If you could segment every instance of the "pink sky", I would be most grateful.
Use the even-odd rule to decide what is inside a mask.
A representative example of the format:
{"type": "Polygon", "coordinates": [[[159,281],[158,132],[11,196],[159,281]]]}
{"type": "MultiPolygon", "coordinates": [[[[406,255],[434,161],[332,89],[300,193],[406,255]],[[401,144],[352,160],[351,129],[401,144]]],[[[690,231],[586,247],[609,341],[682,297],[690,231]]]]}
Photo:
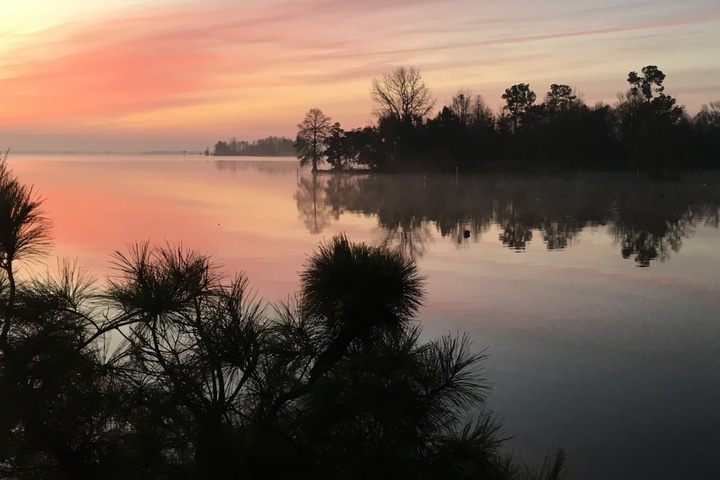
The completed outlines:
{"type": "Polygon", "coordinates": [[[636,2],[621,0],[599,6],[588,0],[543,2],[486,0],[294,1],[194,1],[97,2],[70,0],[64,2],[5,0],[2,7],[8,20],[0,29],[0,91],[4,92],[0,117],[0,148],[19,150],[106,150],[137,151],[157,149],[199,150],[229,138],[252,139],[273,135],[294,137],[297,124],[309,108],[318,107],[348,129],[372,123],[371,80],[401,64],[418,67],[442,107],[460,87],[482,95],[491,108],[499,110],[503,90],[514,83],[529,83],[540,99],[552,83],[567,83],[582,93],[586,103],[613,103],[618,93],[627,89],[627,73],[653,63],[667,74],[666,89],[693,115],[701,105],[720,98],[720,7],[715,0],[636,2]]]}

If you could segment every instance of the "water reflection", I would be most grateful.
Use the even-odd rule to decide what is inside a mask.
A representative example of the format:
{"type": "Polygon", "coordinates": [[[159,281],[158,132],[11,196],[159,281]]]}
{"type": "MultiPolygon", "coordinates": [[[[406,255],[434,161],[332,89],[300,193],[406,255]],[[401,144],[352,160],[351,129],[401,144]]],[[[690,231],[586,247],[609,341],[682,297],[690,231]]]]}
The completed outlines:
{"type": "Polygon", "coordinates": [[[299,217],[311,234],[318,234],[329,225],[331,218],[339,218],[339,209],[334,215],[332,208],[327,208],[326,200],[327,198],[326,191],[320,188],[321,183],[318,180],[318,175],[314,174],[309,177],[305,176],[298,178],[298,188],[294,197],[296,201],[299,214],[299,217]]]}
{"type": "Polygon", "coordinates": [[[270,175],[281,175],[286,173],[290,170],[297,170],[297,166],[288,163],[287,161],[266,159],[260,160],[246,160],[242,161],[232,160],[214,160],[215,167],[219,170],[224,170],[232,172],[249,171],[255,171],[270,175]]]}
{"type": "Polygon", "coordinates": [[[646,267],[654,260],[664,261],[670,258],[670,252],[679,252],[684,240],[693,234],[698,221],[711,225],[718,214],[718,205],[717,196],[711,194],[712,190],[696,184],[694,190],[685,185],[649,183],[641,188],[619,191],[613,205],[612,221],[610,230],[616,244],[620,246],[623,258],[632,258],[639,266],[646,267]]]}
{"type": "Polygon", "coordinates": [[[632,259],[639,267],[647,267],[654,261],[664,261],[681,249],[683,240],[692,235],[697,222],[718,228],[720,189],[717,177],[695,177],[672,183],[637,182],[635,178],[620,174],[587,174],[562,177],[530,177],[474,176],[458,178],[444,175],[328,174],[311,175],[306,172],[300,175],[295,196],[300,216],[310,233],[319,233],[346,212],[376,216],[380,227],[385,231],[383,244],[399,246],[412,256],[423,256],[436,232],[463,248],[475,243],[494,226],[499,230],[498,239],[502,245],[517,252],[524,252],[532,242],[542,242],[548,250],[563,250],[579,243],[579,235],[584,229],[607,225],[613,245],[618,247],[623,258],[632,259]]]}

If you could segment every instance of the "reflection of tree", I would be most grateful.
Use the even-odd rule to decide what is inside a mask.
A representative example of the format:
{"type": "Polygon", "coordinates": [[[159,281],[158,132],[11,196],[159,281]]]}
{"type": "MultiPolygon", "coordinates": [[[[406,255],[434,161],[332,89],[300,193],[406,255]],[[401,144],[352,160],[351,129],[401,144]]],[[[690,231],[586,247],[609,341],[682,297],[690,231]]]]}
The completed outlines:
{"type": "Polygon", "coordinates": [[[532,238],[532,231],[520,223],[509,223],[504,226],[503,231],[499,236],[499,238],[504,245],[511,249],[518,251],[525,250],[527,244],[532,238]]]}
{"type": "Polygon", "coordinates": [[[669,257],[667,250],[663,248],[662,240],[662,236],[658,237],[646,231],[635,232],[631,230],[625,233],[621,243],[622,247],[621,251],[623,258],[627,259],[634,255],[634,259],[640,267],[648,267],[651,261],[658,258],[658,246],[661,253],[660,260],[663,261],[669,257]]]}
{"type": "Polygon", "coordinates": [[[490,223],[491,222],[476,218],[465,218],[454,221],[446,219],[444,222],[438,222],[437,226],[440,231],[442,236],[453,239],[456,244],[466,246],[471,242],[477,242],[483,233],[489,229],[490,223]]]}
{"type": "Polygon", "coordinates": [[[286,174],[287,172],[297,170],[297,162],[294,160],[277,159],[272,160],[255,161],[251,160],[215,160],[214,165],[218,170],[235,172],[242,171],[257,171],[267,175],[286,174]]]}
{"type": "Polygon", "coordinates": [[[411,255],[422,256],[436,235],[466,249],[494,224],[499,226],[499,241],[508,248],[522,253],[534,238],[541,239],[548,250],[562,250],[577,243],[579,234],[584,228],[605,225],[624,258],[635,258],[639,265],[647,266],[654,260],[664,260],[681,248],[683,239],[692,233],[692,228],[699,219],[707,226],[718,227],[720,192],[713,188],[700,188],[691,182],[638,183],[628,175],[591,174],[566,177],[530,177],[470,176],[457,178],[453,175],[398,175],[369,173],[358,175],[344,173],[323,176],[322,186],[308,178],[302,181],[296,197],[301,215],[311,231],[318,232],[328,224],[330,218],[338,219],[345,211],[375,216],[383,234],[383,244],[398,246],[411,255]]]}
{"type": "Polygon", "coordinates": [[[302,202],[305,206],[301,214],[311,231],[323,228],[323,222],[315,223],[312,191],[318,199],[322,198],[323,207],[336,219],[346,211],[377,216],[379,226],[384,230],[382,244],[398,246],[407,253],[416,257],[420,256],[425,252],[435,233],[439,232],[443,238],[450,238],[460,245],[477,240],[483,232],[489,229],[493,213],[492,197],[486,188],[458,188],[455,176],[392,175],[336,173],[321,177],[324,183],[314,187],[307,178],[302,181],[296,197],[299,210],[302,202]],[[465,237],[466,230],[470,233],[465,237]]]}
{"type": "Polygon", "coordinates": [[[545,221],[541,224],[541,230],[544,242],[549,250],[558,250],[566,248],[576,239],[577,235],[581,229],[576,225],[572,218],[566,218],[557,220],[545,221]]]}
{"type": "Polygon", "coordinates": [[[622,193],[616,200],[612,224],[610,230],[615,242],[620,245],[623,258],[628,259],[632,257],[639,267],[648,267],[653,260],[664,261],[670,259],[670,252],[679,252],[683,238],[689,237],[695,225],[695,207],[679,192],[662,192],[657,186],[667,186],[663,184],[656,184],[644,189],[622,193]]]}
{"type": "Polygon", "coordinates": [[[326,186],[324,190],[326,195],[326,203],[330,206],[334,219],[339,219],[340,214],[344,213],[347,206],[355,203],[355,198],[359,193],[358,183],[365,176],[339,172],[330,176],[326,182],[326,186]]]}
{"type": "Polygon", "coordinates": [[[428,243],[432,241],[433,228],[428,219],[426,210],[428,202],[426,188],[420,175],[400,175],[396,176],[378,175],[364,177],[358,185],[358,193],[349,205],[353,210],[365,213],[376,213],[378,217],[378,223],[384,232],[382,244],[386,246],[394,246],[400,248],[403,252],[416,258],[420,258],[427,250],[428,243]]]}
{"type": "Polygon", "coordinates": [[[313,234],[317,234],[330,224],[331,217],[338,218],[339,212],[334,215],[332,210],[328,209],[326,205],[326,197],[324,189],[323,181],[318,179],[318,175],[316,173],[309,176],[301,176],[298,180],[298,187],[294,197],[297,203],[299,215],[309,232],[313,234]]]}
{"type": "Polygon", "coordinates": [[[614,233],[615,242],[621,244],[621,255],[626,259],[633,257],[635,262],[641,267],[648,267],[653,260],[665,261],[669,259],[671,251],[677,253],[681,247],[683,238],[687,238],[692,231],[693,225],[691,215],[687,215],[673,220],[666,220],[663,224],[649,225],[641,223],[635,225],[625,222],[615,222],[610,230],[614,233]]]}
{"type": "Polygon", "coordinates": [[[704,224],[708,227],[718,228],[720,224],[720,209],[716,206],[707,206],[703,209],[704,211],[702,217],[705,219],[704,224]]]}
{"type": "Polygon", "coordinates": [[[524,251],[527,245],[532,239],[532,227],[540,222],[537,216],[537,202],[533,200],[534,196],[522,187],[508,191],[500,191],[496,201],[495,219],[501,230],[499,238],[503,245],[518,252],[524,251]]]}
{"type": "Polygon", "coordinates": [[[381,244],[384,247],[396,246],[405,254],[415,258],[421,258],[427,250],[427,246],[432,240],[432,230],[429,222],[419,218],[411,217],[391,226],[383,226],[387,233],[381,244]]]}

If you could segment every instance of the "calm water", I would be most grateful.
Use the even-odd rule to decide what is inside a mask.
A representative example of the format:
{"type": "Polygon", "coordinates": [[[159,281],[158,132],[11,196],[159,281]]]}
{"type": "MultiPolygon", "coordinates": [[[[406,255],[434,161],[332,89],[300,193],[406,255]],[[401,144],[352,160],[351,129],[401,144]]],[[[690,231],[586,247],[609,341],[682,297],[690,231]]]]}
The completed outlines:
{"type": "MultiPolygon", "coordinates": [[[[569,455],[571,478],[621,479],[720,478],[720,231],[720,176],[688,177],[677,183],[651,183],[618,174],[552,178],[422,176],[313,176],[297,169],[295,161],[216,161],[213,157],[34,156],[12,155],[8,163],[24,182],[34,184],[54,222],[55,248],[47,263],[53,267],[55,256],[75,258],[101,279],[111,274],[108,255],[134,241],[177,242],[210,255],[230,273],[244,270],[258,293],[270,302],[284,299],[296,290],[305,258],[322,240],[342,231],[355,241],[399,246],[416,257],[428,281],[427,302],[419,317],[428,338],[459,330],[469,332],[478,350],[487,348],[486,373],[494,388],[489,403],[505,420],[505,431],[515,437],[507,444],[517,456],[533,461],[561,445],[569,455]]],[[[45,267],[26,264],[25,272],[45,267]]]]}

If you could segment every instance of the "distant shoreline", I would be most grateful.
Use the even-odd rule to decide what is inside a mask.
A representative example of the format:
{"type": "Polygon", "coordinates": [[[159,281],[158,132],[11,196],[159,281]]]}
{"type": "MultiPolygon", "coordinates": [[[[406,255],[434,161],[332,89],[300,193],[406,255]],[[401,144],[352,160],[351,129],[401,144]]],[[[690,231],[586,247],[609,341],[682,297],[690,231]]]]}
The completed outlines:
{"type": "Polygon", "coordinates": [[[173,150],[139,151],[85,151],[63,150],[59,151],[47,150],[11,150],[9,154],[34,155],[105,155],[109,156],[118,155],[167,155],[204,156],[204,150],[181,150],[177,151],[173,150]]]}

